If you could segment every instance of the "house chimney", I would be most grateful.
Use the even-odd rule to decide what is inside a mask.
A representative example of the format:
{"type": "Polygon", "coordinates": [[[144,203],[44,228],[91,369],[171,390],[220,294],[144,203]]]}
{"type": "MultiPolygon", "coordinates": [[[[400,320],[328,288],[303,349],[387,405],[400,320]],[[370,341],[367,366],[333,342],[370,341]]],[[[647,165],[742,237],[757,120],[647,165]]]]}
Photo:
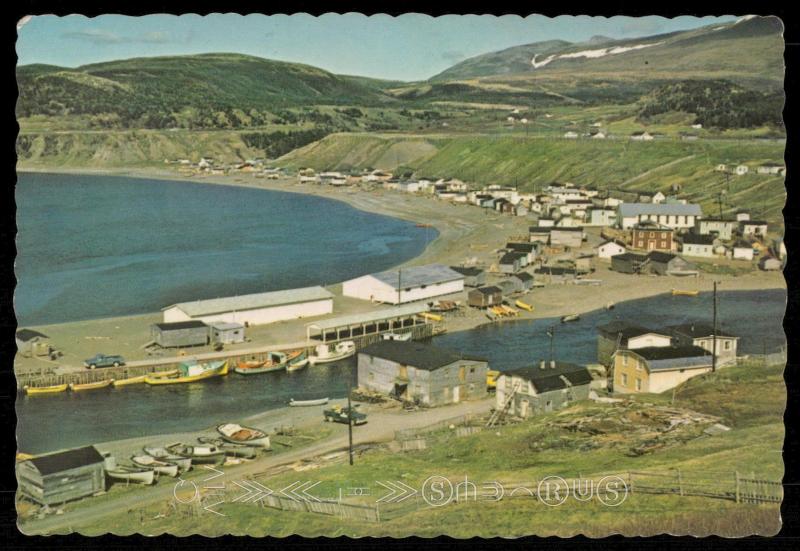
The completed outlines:
{"type": "Polygon", "coordinates": [[[545,369],[545,362],[544,360],[540,360],[540,369],[545,369]]]}

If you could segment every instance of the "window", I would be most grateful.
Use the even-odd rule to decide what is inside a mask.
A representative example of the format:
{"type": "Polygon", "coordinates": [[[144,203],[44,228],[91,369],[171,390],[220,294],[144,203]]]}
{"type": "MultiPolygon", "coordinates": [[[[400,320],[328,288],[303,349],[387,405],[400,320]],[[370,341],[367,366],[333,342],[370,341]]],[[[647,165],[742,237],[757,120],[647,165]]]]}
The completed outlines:
{"type": "Polygon", "coordinates": [[[723,348],[724,350],[729,351],[731,348],[731,341],[724,341],[723,348]]]}
{"type": "Polygon", "coordinates": [[[472,367],[470,369],[470,374],[471,374],[475,373],[475,369],[476,368],[472,367]]]}
{"type": "Polygon", "coordinates": [[[623,386],[627,386],[628,384],[628,379],[627,374],[623,373],[622,376],[622,384],[623,386]]]}
{"type": "Polygon", "coordinates": [[[642,390],[642,380],[638,378],[637,378],[635,384],[637,392],[642,390]]]}
{"type": "Polygon", "coordinates": [[[651,238],[655,237],[655,233],[654,232],[650,232],[649,235],[650,239],[651,238]]]}
{"type": "Polygon", "coordinates": [[[628,358],[627,355],[623,354],[622,357],[622,364],[623,366],[627,366],[628,362],[628,358]]]}

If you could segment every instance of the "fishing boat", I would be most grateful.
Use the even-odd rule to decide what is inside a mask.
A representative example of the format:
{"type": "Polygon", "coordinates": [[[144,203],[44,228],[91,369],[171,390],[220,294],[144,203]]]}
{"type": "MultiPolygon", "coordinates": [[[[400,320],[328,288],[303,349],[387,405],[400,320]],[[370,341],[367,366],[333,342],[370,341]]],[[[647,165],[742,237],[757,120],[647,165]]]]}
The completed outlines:
{"type": "Polygon", "coordinates": [[[309,359],[306,350],[302,349],[295,352],[300,352],[300,354],[289,360],[286,365],[286,371],[289,372],[296,371],[306,367],[309,363],[309,359]]]}
{"type": "Polygon", "coordinates": [[[137,466],[155,471],[156,473],[174,477],[178,476],[180,469],[177,464],[163,461],[155,458],[149,455],[135,455],[131,457],[131,461],[137,466]]]}
{"type": "Polygon", "coordinates": [[[226,423],[218,426],[217,431],[225,441],[236,444],[267,448],[270,448],[270,440],[268,435],[262,431],[255,428],[242,426],[234,423],[226,423]]]}
{"type": "Polygon", "coordinates": [[[92,390],[106,388],[112,385],[114,381],[114,378],[100,381],[88,383],[70,383],[68,386],[71,391],[77,391],[92,390]]]}
{"type": "Polygon", "coordinates": [[[195,446],[185,445],[181,443],[175,443],[165,447],[167,451],[180,456],[190,458],[193,463],[219,463],[224,462],[225,452],[216,446],[206,444],[195,446]]]}
{"type": "Polygon", "coordinates": [[[45,386],[30,386],[26,385],[22,387],[27,396],[28,395],[49,394],[63,392],[67,390],[68,386],[65,382],[65,384],[45,386]]]}
{"type": "Polygon", "coordinates": [[[190,458],[175,454],[162,447],[144,447],[143,449],[144,453],[160,461],[177,465],[181,472],[190,470],[192,465],[192,459],[190,458]]]}
{"type": "Polygon", "coordinates": [[[332,351],[328,344],[321,344],[316,347],[315,352],[308,360],[311,365],[334,362],[354,355],[356,351],[356,347],[354,341],[343,341],[336,344],[332,351]]]}
{"type": "Polygon", "coordinates": [[[571,315],[566,315],[561,318],[561,323],[565,323],[579,320],[581,315],[577,314],[569,314],[571,315]]]}
{"type": "Polygon", "coordinates": [[[409,332],[406,333],[387,333],[382,335],[382,340],[399,341],[410,341],[413,335],[409,332]]]}
{"type": "Polygon", "coordinates": [[[322,405],[326,405],[330,399],[326,397],[326,398],[307,400],[297,400],[291,399],[288,406],[296,407],[317,406],[322,405]]]}
{"type": "Polygon", "coordinates": [[[675,296],[692,296],[690,297],[697,296],[700,292],[696,290],[688,290],[672,289],[672,295],[675,296]]]}
{"type": "Polygon", "coordinates": [[[146,376],[142,375],[138,376],[131,377],[124,379],[114,380],[112,384],[114,388],[125,386],[144,383],[146,376]]]}
{"type": "Polygon", "coordinates": [[[198,443],[213,445],[223,450],[226,456],[248,459],[252,459],[256,458],[259,452],[257,448],[244,445],[238,445],[223,441],[225,440],[209,437],[198,437],[198,443]]]}
{"type": "Polygon", "coordinates": [[[521,300],[515,300],[515,305],[520,308],[529,312],[533,312],[535,308],[531,305],[521,300]]]}
{"type": "Polygon", "coordinates": [[[224,360],[202,363],[191,361],[181,363],[177,371],[171,375],[161,376],[146,375],[145,382],[149,385],[160,385],[188,383],[225,375],[228,373],[228,362],[224,360]]]}
{"type": "Polygon", "coordinates": [[[128,483],[132,482],[150,485],[155,484],[155,471],[151,469],[124,465],[118,465],[112,469],[106,469],[105,472],[108,477],[117,480],[122,480],[128,483]]]}

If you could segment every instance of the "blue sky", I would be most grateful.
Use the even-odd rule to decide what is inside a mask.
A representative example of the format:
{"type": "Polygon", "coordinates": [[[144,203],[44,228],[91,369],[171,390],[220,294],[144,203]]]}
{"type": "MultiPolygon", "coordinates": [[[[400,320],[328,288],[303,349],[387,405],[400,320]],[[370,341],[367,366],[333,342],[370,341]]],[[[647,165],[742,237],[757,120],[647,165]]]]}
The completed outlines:
{"type": "Polygon", "coordinates": [[[691,28],[735,19],[731,16],[698,18],[687,16],[671,19],[660,17],[614,17],[562,16],[555,18],[540,16],[446,16],[435,18],[426,15],[412,14],[395,17],[384,15],[367,16],[351,13],[343,14],[275,16],[230,14],[132,17],[111,15],[88,18],[81,16],[35,16],[20,27],[17,51],[20,64],[44,63],[73,67],[89,63],[133,57],[219,52],[236,52],[268,58],[309,64],[337,73],[410,81],[425,79],[468,57],[521,44],[553,39],[575,42],[586,40],[595,35],[628,38],[691,28]]]}

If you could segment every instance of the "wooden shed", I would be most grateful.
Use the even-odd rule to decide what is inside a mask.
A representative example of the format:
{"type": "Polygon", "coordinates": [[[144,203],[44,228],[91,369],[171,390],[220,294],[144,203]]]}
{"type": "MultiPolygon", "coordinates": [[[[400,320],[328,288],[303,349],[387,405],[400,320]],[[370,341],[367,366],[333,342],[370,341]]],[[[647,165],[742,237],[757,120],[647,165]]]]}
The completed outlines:
{"type": "Polygon", "coordinates": [[[42,356],[50,354],[51,350],[50,341],[49,337],[40,332],[29,329],[19,329],[15,335],[15,340],[17,348],[20,354],[25,357],[42,356]]]}
{"type": "Polygon", "coordinates": [[[167,323],[156,323],[151,326],[151,336],[154,342],[164,348],[199,346],[209,344],[209,328],[203,321],[197,320],[184,321],[167,323]]]}
{"type": "Polygon", "coordinates": [[[94,446],[79,448],[36,457],[17,463],[17,478],[19,489],[23,495],[42,505],[55,505],[93,495],[105,491],[104,459],[94,446]]]}
{"type": "Polygon", "coordinates": [[[243,325],[238,323],[221,322],[217,322],[210,325],[211,342],[215,344],[234,344],[244,342],[245,338],[245,329],[243,325]]]}
{"type": "Polygon", "coordinates": [[[492,306],[501,304],[503,299],[501,289],[495,286],[488,286],[470,290],[468,294],[468,305],[473,307],[482,308],[486,308],[492,306]]]}
{"type": "Polygon", "coordinates": [[[479,287],[486,284],[486,274],[483,269],[476,267],[450,266],[451,269],[463,275],[464,277],[464,285],[470,287],[479,287]]]}

